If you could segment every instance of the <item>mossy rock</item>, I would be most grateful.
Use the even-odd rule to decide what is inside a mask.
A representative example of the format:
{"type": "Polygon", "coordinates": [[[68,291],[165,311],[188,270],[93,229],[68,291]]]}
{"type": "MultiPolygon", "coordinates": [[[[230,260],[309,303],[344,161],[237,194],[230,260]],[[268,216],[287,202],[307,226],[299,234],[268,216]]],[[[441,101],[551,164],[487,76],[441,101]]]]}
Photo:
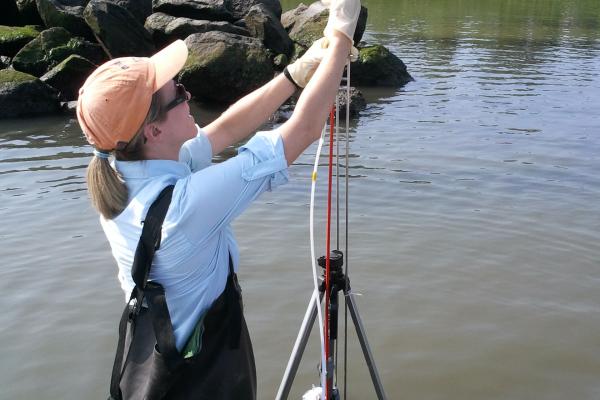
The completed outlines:
{"type": "Polygon", "coordinates": [[[78,55],[89,60],[90,61],[95,64],[100,64],[108,60],[108,58],[100,45],[86,41],[78,37],[70,38],[67,43],[51,49],[48,53],[48,58],[50,63],[49,67],[53,68],[56,65],[72,55],[78,55]]]}
{"type": "MultiPolygon", "coordinates": [[[[315,2],[308,6],[301,4],[295,9],[289,11],[283,14],[281,18],[283,26],[289,33],[291,39],[305,47],[309,47],[316,40],[323,36],[323,31],[327,23],[329,12],[327,8],[324,8],[320,2],[315,2]]],[[[361,9],[353,38],[354,43],[359,43],[365,30],[368,16],[368,11],[366,7],[361,7],[361,9]]]]}
{"type": "MultiPolygon", "coordinates": [[[[62,61],[56,53],[52,58],[51,55],[53,49],[64,47],[68,47],[71,42],[72,36],[65,28],[56,27],[45,30],[36,38],[30,42],[19,51],[13,59],[12,64],[13,68],[20,71],[25,72],[38,77],[44,74],[48,69],[62,61]]],[[[68,54],[62,53],[66,57],[68,54]]]]}
{"type": "Polygon", "coordinates": [[[0,55],[11,57],[14,57],[21,48],[34,39],[40,34],[41,30],[36,26],[29,25],[21,27],[16,27],[0,25],[0,55]]]}
{"type": "Polygon", "coordinates": [[[97,67],[92,62],[78,55],[71,55],[49,71],[40,78],[41,81],[59,90],[60,94],[61,100],[66,101],[77,99],[79,88],[84,84],[85,80],[93,71],[97,67]]]}
{"type": "Polygon", "coordinates": [[[14,70],[10,69],[2,69],[0,72],[0,86],[4,87],[5,85],[18,84],[25,82],[34,81],[38,78],[29,74],[14,70]]]}
{"type": "Polygon", "coordinates": [[[34,76],[21,72],[8,69],[0,70],[0,118],[11,118],[56,113],[60,112],[60,104],[57,91],[48,85],[42,82],[34,76]]]}
{"type": "Polygon", "coordinates": [[[313,42],[317,40],[323,36],[323,31],[327,23],[329,13],[327,9],[320,9],[312,6],[307,8],[304,12],[299,15],[297,21],[293,23],[293,26],[289,32],[289,37],[295,42],[307,48],[311,46],[313,42]]]}
{"type": "Polygon", "coordinates": [[[210,32],[188,36],[185,42],[189,50],[189,57],[180,74],[180,80],[190,91],[194,96],[203,100],[214,101],[224,103],[231,103],[270,80],[274,73],[268,51],[263,46],[260,40],[224,32],[210,32]]]}
{"type": "Polygon", "coordinates": [[[359,48],[359,59],[351,65],[352,81],[352,85],[363,86],[373,86],[400,87],[413,80],[412,76],[408,73],[406,65],[396,56],[385,47],[379,44],[359,48]]]}

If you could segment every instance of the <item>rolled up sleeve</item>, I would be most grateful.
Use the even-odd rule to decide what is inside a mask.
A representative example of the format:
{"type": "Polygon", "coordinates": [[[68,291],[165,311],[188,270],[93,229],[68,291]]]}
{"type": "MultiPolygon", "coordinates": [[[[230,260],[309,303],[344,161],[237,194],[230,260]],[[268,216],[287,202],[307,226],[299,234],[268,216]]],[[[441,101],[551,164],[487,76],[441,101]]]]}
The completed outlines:
{"type": "Polygon", "coordinates": [[[249,151],[253,157],[245,159],[245,163],[242,172],[242,176],[245,180],[250,181],[266,177],[269,177],[267,190],[271,190],[276,187],[287,182],[289,178],[287,167],[287,163],[284,152],[283,142],[281,137],[277,131],[271,131],[267,132],[259,132],[249,141],[238,149],[238,155],[249,151]]]}
{"type": "Polygon", "coordinates": [[[211,237],[241,213],[263,192],[278,187],[289,180],[282,139],[277,130],[268,132],[260,132],[239,149],[238,155],[225,161],[193,173],[183,181],[176,200],[179,216],[178,223],[190,240],[200,243],[211,237]]]}

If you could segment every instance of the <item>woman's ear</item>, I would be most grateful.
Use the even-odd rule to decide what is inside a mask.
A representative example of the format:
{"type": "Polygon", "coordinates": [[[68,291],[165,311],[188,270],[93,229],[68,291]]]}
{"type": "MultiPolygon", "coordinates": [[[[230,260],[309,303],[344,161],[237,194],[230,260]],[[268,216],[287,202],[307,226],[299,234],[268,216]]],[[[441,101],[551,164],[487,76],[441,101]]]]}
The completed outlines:
{"type": "Polygon", "coordinates": [[[162,131],[153,123],[145,125],[143,133],[145,138],[145,142],[148,142],[153,143],[157,141],[161,138],[162,131]]]}

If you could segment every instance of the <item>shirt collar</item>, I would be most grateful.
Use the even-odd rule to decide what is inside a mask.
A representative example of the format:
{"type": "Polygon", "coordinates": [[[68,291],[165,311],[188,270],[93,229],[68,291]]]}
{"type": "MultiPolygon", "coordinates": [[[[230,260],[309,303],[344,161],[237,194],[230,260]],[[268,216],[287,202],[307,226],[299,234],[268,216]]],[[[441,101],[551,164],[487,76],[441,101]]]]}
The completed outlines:
{"type": "Polygon", "coordinates": [[[182,162],[170,160],[152,160],[130,161],[120,161],[116,160],[114,166],[125,179],[145,179],[159,176],[170,175],[178,178],[182,178],[190,174],[191,172],[190,168],[182,162]]]}

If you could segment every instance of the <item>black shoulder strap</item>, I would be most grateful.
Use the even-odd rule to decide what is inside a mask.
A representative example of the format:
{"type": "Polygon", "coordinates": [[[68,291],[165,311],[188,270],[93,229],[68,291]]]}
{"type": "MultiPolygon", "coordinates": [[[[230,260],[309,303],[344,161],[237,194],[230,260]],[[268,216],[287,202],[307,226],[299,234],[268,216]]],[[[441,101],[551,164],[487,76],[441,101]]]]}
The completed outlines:
{"type": "Polygon", "coordinates": [[[131,271],[134,282],[138,288],[143,290],[145,288],[151,267],[153,257],[155,252],[160,247],[162,225],[171,201],[172,193],[174,186],[170,185],[165,188],[150,207],[143,223],[143,227],[141,236],[137,246],[134,260],[131,271]]]}
{"type": "MultiPolygon", "coordinates": [[[[160,247],[162,225],[170,204],[174,186],[170,185],[164,189],[150,207],[143,223],[142,233],[137,246],[132,267],[132,277],[136,285],[132,293],[129,304],[124,309],[119,325],[119,338],[111,379],[109,399],[122,399],[121,392],[119,387],[122,373],[125,367],[123,359],[127,362],[125,355],[125,344],[128,321],[135,317],[135,313],[142,304],[155,251],[160,247]],[[132,311],[131,305],[137,309],[132,311]]],[[[153,320],[153,324],[158,344],[171,349],[165,356],[173,358],[173,352],[177,352],[172,328],[164,295],[164,291],[151,284],[148,291],[149,298],[149,305],[163,323],[166,315],[170,329],[160,329],[160,335],[156,328],[161,324],[153,320]]]]}

